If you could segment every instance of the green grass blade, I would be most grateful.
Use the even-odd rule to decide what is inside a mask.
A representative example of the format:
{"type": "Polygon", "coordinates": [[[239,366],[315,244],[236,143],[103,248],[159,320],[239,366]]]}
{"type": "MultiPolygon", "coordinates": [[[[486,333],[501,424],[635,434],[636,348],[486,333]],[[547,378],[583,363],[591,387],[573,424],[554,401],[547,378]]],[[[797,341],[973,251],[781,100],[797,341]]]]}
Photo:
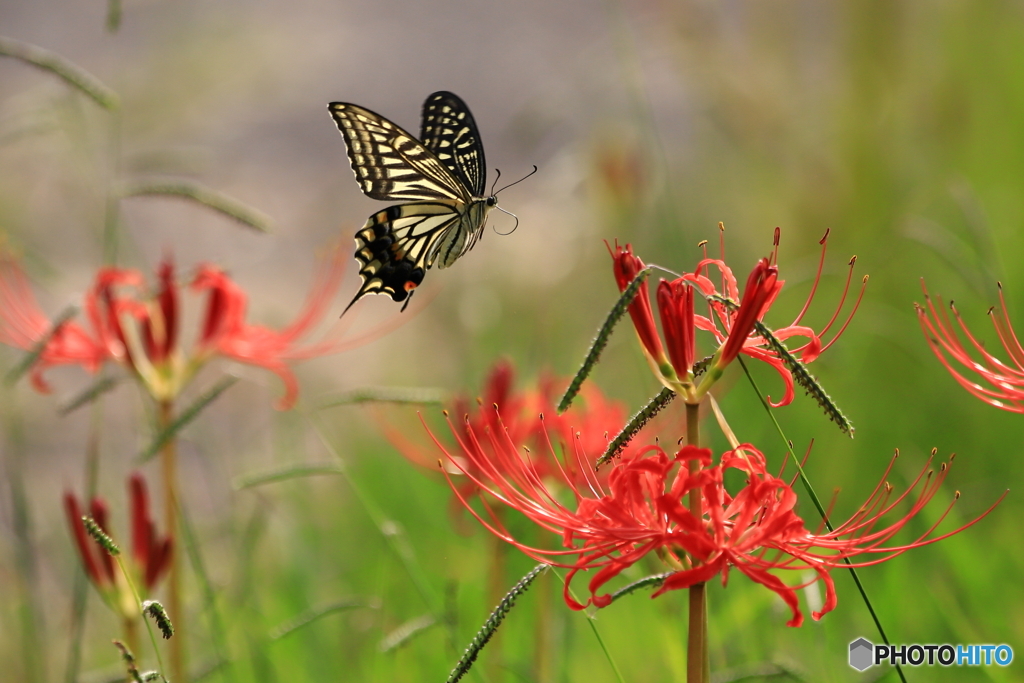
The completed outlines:
{"type": "Polygon", "coordinates": [[[88,387],[65,403],[58,407],[58,414],[63,417],[86,405],[90,404],[96,400],[101,396],[115,388],[120,382],[122,378],[111,376],[101,378],[93,383],[88,387]]]}
{"type": "Polygon", "coordinates": [[[138,455],[139,462],[146,462],[157,454],[163,446],[173,439],[178,432],[192,421],[212,402],[237,381],[235,377],[229,377],[222,380],[202,395],[191,405],[179,414],[177,418],[163,430],[157,434],[152,443],[138,455]]]}
{"type": "Polygon", "coordinates": [[[179,507],[179,519],[186,553],[199,586],[203,607],[208,624],[212,645],[218,665],[216,667],[225,683],[233,683],[235,679],[231,656],[225,636],[226,632],[225,624],[217,606],[215,593],[201,553],[191,519],[184,508],[179,507]]]}
{"type": "Polygon", "coordinates": [[[194,182],[181,180],[161,182],[138,181],[127,183],[120,190],[120,197],[169,196],[190,200],[224,215],[248,227],[264,233],[272,232],[273,222],[269,216],[235,199],[217,191],[194,182]]]}
{"type": "Polygon", "coordinates": [[[675,393],[667,388],[663,388],[657,395],[635,414],[617,436],[610,441],[605,452],[595,463],[595,469],[608,462],[616,456],[642,428],[650,420],[676,397],[675,393]]]}
{"type": "Polygon", "coordinates": [[[363,598],[354,597],[336,601],[323,606],[307,610],[271,630],[268,638],[272,641],[277,641],[303,628],[312,624],[329,615],[363,607],[375,607],[374,602],[363,598]]]}
{"type": "Polygon", "coordinates": [[[78,310],[77,306],[71,305],[64,309],[57,317],[45,335],[37,341],[24,357],[6,374],[4,381],[9,387],[14,384],[35,365],[40,358],[46,346],[60,327],[77,314],[78,310]]]}
{"type": "Polygon", "coordinates": [[[0,36],[0,55],[11,57],[49,72],[59,77],[69,85],[83,93],[107,110],[116,110],[119,106],[119,99],[115,92],[106,86],[94,76],[63,57],[43,48],[9,38],[0,36]]]}
{"type": "Polygon", "coordinates": [[[262,472],[241,476],[235,479],[233,486],[235,490],[241,490],[302,477],[326,475],[336,475],[343,474],[344,470],[336,464],[330,463],[325,464],[291,465],[262,472]]]}
{"type": "Polygon", "coordinates": [[[473,638],[459,661],[447,679],[446,683],[456,683],[470,670],[480,653],[490,640],[514,605],[516,600],[526,591],[537,577],[549,567],[542,563],[536,566],[514,585],[512,589],[503,597],[473,638]]]}
{"type": "Polygon", "coordinates": [[[392,651],[408,643],[414,638],[440,623],[433,614],[425,614],[404,623],[387,635],[379,644],[378,648],[380,652],[384,653],[392,651]]]}
{"type": "Polygon", "coordinates": [[[436,404],[441,404],[445,397],[445,392],[440,389],[432,388],[400,387],[363,387],[340,393],[326,399],[313,408],[317,410],[339,406],[366,403],[436,404]]]}
{"type": "MultiPolygon", "coordinates": [[[[832,532],[834,528],[825,510],[804,471],[799,459],[792,451],[791,442],[787,439],[770,406],[764,397],[741,356],[738,360],[746,375],[748,380],[774,425],[792,461],[796,467],[800,478],[818,513],[822,519],[827,529],[832,532]]],[[[863,585],[856,570],[849,559],[844,557],[844,561],[847,565],[855,584],[884,643],[889,646],[890,641],[863,585]]],[[[901,681],[906,683],[906,679],[900,665],[896,663],[895,668],[901,681]]]]}
{"type": "MultiPolygon", "coordinates": [[[[407,536],[398,524],[387,519],[380,507],[376,503],[363,489],[345,466],[345,462],[327,437],[316,419],[309,417],[310,424],[323,445],[336,461],[341,474],[371,521],[381,534],[388,545],[398,558],[421,598],[435,617],[443,614],[441,603],[417,558],[407,536]]],[[[454,642],[455,634],[446,623],[448,639],[454,642]]]]}
{"type": "Polygon", "coordinates": [[[647,267],[640,271],[623,291],[618,300],[609,313],[594,339],[581,367],[577,372],[560,401],[557,410],[559,414],[567,410],[578,393],[583,382],[596,364],[603,350],[607,344],[614,327],[626,313],[630,304],[636,296],[641,286],[646,280],[652,268],[647,267]]]}

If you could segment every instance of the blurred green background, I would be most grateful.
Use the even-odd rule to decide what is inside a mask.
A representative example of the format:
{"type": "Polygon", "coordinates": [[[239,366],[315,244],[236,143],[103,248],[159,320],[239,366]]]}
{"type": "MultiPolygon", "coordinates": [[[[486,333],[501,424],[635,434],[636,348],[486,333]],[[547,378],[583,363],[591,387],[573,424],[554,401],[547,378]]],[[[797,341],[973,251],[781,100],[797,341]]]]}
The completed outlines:
{"type": "MultiPolygon", "coordinates": [[[[215,619],[194,573],[186,571],[186,634],[193,671],[212,681],[441,681],[493,606],[494,586],[508,588],[534,564],[512,548],[503,555],[504,576],[490,577],[497,543],[468,519],[453,519],[444,481],[411,465],[380,435],[379,424],[391,420],[413,440],[425,440],[412,408],[316,407],[338,392],[362,387],[414,386],[476,395],[490,365],[502,355],[513,360],[525,385],[546,369],[564,377],[574,372],[616,293],[603,240],[629,241],[645,260],[678,270],[693,268],[703,238],[717,255],[717,221],[724,221],[727,255],[739,274],[770,251],[773,228],[783,228],[779,259],[787,287],[766,322],[787,325],[809,292],[823,232],[832,228],[825,275],[808,322],[819,326],[830,317],[852,254],[871,279],[860,312],[843,338],[812,369],[858,429],[852,441],[840,434],[805,396],[777,415],[799,451],[815,440],[808,471],[822,496],[842,488],[835,515],[846,518],[875,486],[895,448],[903,454],[889,480],[900,489],[919,472],[930,448],[959,455],[939,499],[899,537],[915,539],[959,489],[951,524],[968,522],[1009,487],[1003,505],[969,532],[860,573],[893,640],[904,643],[1008,643],[1024,654],[1024,546],[1019,524],[1023,418],[987,406],[964,393],[934,359],[918,327],[912,303],[922,300],[919,279],[957,303],[969,325],[994,349],[999,343],[985,315],[1002,280],[1011,314],[1024,321],[1024,235],[1024,6],[1019,2],[723,2],[384,0],[257,2],[126,0],[120,31],[105,31],[106,7],[97,2],[0,0],[0,34],[51,49],[95,75],[120,95],[122,108],[112,115],[50,75],[12,59],[0,59],[0,239],[24,258],[43,306],[54,314],[79,298],[104,258],[103,228],[116,218],[119,263],[149,271],[169,252],[186,273],[201,260],[225,266],[250,294],[250,320],[280,325],[290,320],[308,285],[314,254],[385,206],[361,196],[325,103],[336,99],[361,104],[416,132],[423,97],[443,88],[460,94],[474,111],[491,166],[511,180],[539,165],[539,174],[501,195],[501,206],[519,215],[519,229],[505,238],[488,229],[481,244],[453,269],[429,274],[419,299],[430,305],[374,344],[300,366],[301,404],[291,413],[272,410],[281,385],[267,373],[234,367],[244,377],[182,434],[183,497],[215,600],[215,619]],[[109,200],[112,184],[139,178],[198,180],[271,216],[275,231],[262,236],[195,204],[172,199],[109,200]],[[275,467],[329,461],[338,452],[369,507],[343,477],[322,475],[238,491],[236,478],[275,467]],[[330,615],[278,641],[270,637],[296,616],[352,596],[374,605],[330,615]],[[403,625],[433,611],[449,619],[385,653],[380,644],[403,625]],[[406,569],[425,578],[426,598],[406,569]]],[[[63,489],[83,490],[86,444],[99,435],[100,486],[124,532],[124,478],[151,432],[142,395],[128,382],[104,398],[102,409],[58,417],[56,405],[91,381],[80,369],[51,372],[56,395],[40,396],[25,382],[0,388],[0,670],[13,682],[116,679],[118,623],[90,590],[79,674],[68,677],[73,587],[80,568],[59,505],[63,489]]],[[[710,588],[712,667],[725,680],[780,664],[805,681],[873,681],[846,666],[848,642],[877,635],[847,573],[835,572],[840,605],[821,622],[787,629],[787,612],[771,593],[734,572],[727,588],[710,588]]],[[[478,681],[614,681],[614,673],[583,615],[564,608],[558,578],[548,574],[519,604],[471,677],[478,681]]],[[[652,601],[640,594],[595,614],[595,622],[625,680],[682,680],[685,656],[685,596],[679,592],[652,601]]],[[[593,380],[633,410],[658,390],[630,331],[620,329],[593,380]]],[[[737,371],[720,400],[738,435],[780,462],[779,439],[737,371]]],[[[1008,668],[907,670],[909,681],[1022,680],[1017,663],[1008,668]]],[[[392,319],[399,309],[383,296],[361,303],[354,333],[392,319]]],[[[208,370],[186,394],[185,403],[217,380],[208,370]]],[[[780,385],[764,367],[756,375],[776,398],[780,385]]],[[[5,373],[22,355],[3,347],[0,367],[5,373]]],[[[350,266],[338,313],[357,287],[350,266]]],[[[556,544],[512,520],[512,527],[539,543],[556,544]]],[[[511,219],[492,213],[495,229],[508,231],[511,219]]],[[[670,418],[662,438],[679,436],[670,418]]],[[[706,423],[716,449],[725,441],[706,423]]],[[[156,489],[156,463],[144,467],[156,489]]]]}

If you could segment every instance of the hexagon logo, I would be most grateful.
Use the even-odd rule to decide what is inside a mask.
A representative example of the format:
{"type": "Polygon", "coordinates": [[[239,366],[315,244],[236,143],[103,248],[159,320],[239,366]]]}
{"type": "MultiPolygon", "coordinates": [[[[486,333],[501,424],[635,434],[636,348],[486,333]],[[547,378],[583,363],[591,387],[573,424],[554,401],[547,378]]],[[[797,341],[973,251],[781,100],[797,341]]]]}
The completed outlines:
{"type": "Polygon", "coordinates": [[[849,665],[855,669],[862,672],[873,665],[873,644],[862,637],[850,643],[849,648],[849,665]]]}

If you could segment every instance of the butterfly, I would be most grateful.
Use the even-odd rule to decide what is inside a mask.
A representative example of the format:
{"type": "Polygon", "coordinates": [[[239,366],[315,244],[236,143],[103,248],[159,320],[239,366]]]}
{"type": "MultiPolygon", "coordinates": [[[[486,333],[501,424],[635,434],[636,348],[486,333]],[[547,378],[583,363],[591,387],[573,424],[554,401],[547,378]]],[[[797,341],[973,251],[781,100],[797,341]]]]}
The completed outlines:
{"type": "Polygon", "coordinates": [[[429,95],[423,105],[420,139],[414,137],[393,122],[359,105],[332,101],[328,107],[346,143],[352,169],[365,196],[380,200],[412,200],[408,203],[394,205],[371,215],[355,236],[355,257],[360,265],[361,286],[346,309],[368,294],[388,294],[395,302],[406,302],[431,267],[448,268],[473,247],[482,234],[489,211],[497,205],[496,193],[485,195],[486,172],[484,151],[475,121],[466,104],[452,92],[440,91],[429,95]]]}

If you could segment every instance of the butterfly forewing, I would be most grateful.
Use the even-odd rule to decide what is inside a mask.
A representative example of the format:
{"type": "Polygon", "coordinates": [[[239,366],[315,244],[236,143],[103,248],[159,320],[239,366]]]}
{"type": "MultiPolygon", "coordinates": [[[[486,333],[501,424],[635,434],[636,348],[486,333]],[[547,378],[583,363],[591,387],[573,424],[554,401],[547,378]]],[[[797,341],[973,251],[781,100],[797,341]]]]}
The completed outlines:
{"type": "Polygon", "coordinates": [[[421,134],[420,138],[424,146],[436,155],[452,173],[460,179],[476,198],[484,195],[486,179],[486,168],[484,152],[474,118],[465,103],[455,93],[440,91],[429,96],[423,104],[421,134]]]}
{"type": "Polygon", "coordinates": [[[466,201],[470,199],[468,190],[437,157],[412,136],[395,124],[375,113],[360,106],[347,103],[330,103],[329,108],[346,142],[352,168],[364,194],[374,199],[385,200],[430,200],[445,199],[466,201]]]}

